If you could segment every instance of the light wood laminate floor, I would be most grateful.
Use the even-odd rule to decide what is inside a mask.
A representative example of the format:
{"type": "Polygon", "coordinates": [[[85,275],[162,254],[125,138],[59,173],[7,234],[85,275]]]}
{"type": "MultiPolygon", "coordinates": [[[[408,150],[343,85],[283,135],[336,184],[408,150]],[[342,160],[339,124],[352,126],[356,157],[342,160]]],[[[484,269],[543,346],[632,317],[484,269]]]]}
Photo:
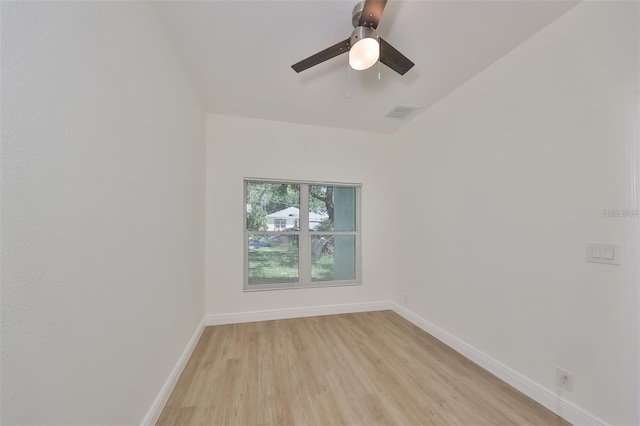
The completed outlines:
{"type": "Polygon", "coordinates": [[[370,312],[206,327],[159,420],[158,425],[503,425],[521,424],[562,425],[566,422],[391,311],[370,312]]]}

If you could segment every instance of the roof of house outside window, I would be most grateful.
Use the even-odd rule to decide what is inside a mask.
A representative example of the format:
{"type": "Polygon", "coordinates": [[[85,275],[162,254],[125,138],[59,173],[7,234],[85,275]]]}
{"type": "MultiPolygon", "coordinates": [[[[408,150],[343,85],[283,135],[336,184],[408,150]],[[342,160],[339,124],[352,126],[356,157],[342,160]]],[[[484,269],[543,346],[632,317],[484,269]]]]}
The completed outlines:
{"type": "MultiPolygon", "coordinates": [[[[289,207],[287,208],[267,215],[268,218],[275,219],[282,219],[290,217],[299,218],[299,209],[295,207],[289,207]]],[[[329,218],[326,214],[320,214],[312,212],[309,212],[309,222],[320,222],[329,218]]]]}

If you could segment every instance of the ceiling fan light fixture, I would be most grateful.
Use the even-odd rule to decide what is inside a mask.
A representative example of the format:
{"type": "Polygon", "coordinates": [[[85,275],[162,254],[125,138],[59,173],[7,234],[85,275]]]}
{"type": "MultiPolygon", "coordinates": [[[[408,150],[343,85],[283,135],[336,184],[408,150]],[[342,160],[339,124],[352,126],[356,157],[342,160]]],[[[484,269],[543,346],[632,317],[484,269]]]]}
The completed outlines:
{"type": "Polygon", "coordinates": [[[370,27],[364,26],[360,26],[355,28],[351,36],[351,40],[349,54],[349,66],[355,70],[365,70],[371,67],[378,62],[380,55],[380,46],[378,40],[378,36],[375,30],[370,27]]]}
{"type": "Polygon", "coordinates": [[[377,34],[376,30],[385,7],[387,0],[366,0],[358,3],[352,11],[352,23],[355,28],[350,37],[331,46],[291,66],[294,71],[298,73],[349,51],[349,66],[355,70],[366,70],[378,62],[385,65],[402,76],[413,67],[414,63],[377,34]]]}

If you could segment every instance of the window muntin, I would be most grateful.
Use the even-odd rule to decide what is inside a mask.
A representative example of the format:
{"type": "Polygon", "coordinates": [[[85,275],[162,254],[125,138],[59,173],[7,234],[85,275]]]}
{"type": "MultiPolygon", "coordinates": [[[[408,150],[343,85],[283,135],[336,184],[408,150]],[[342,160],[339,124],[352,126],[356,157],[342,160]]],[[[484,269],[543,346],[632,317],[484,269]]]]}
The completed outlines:
{"type": "Polygon", "coordinates": [[[360,283],[360,234],[359,223],[360,185],[307,182],[292,182],[252,179],[245,179],[245,245],[244,290],[252,290],[341,285],[352,285],[360,283]]]}

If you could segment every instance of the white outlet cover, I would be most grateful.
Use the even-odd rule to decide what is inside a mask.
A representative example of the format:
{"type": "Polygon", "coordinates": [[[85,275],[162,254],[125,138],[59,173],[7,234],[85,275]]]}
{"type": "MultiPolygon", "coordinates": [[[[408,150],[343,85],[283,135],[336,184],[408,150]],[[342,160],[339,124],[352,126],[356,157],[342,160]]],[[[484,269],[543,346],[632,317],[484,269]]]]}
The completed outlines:
{"type": "Polygon", "coordinates": [[[560,367],[556,367],[556,383],[557,385],[570,391],[573,391],[574,382],[573,373],[570,372],[560,367]]]}

